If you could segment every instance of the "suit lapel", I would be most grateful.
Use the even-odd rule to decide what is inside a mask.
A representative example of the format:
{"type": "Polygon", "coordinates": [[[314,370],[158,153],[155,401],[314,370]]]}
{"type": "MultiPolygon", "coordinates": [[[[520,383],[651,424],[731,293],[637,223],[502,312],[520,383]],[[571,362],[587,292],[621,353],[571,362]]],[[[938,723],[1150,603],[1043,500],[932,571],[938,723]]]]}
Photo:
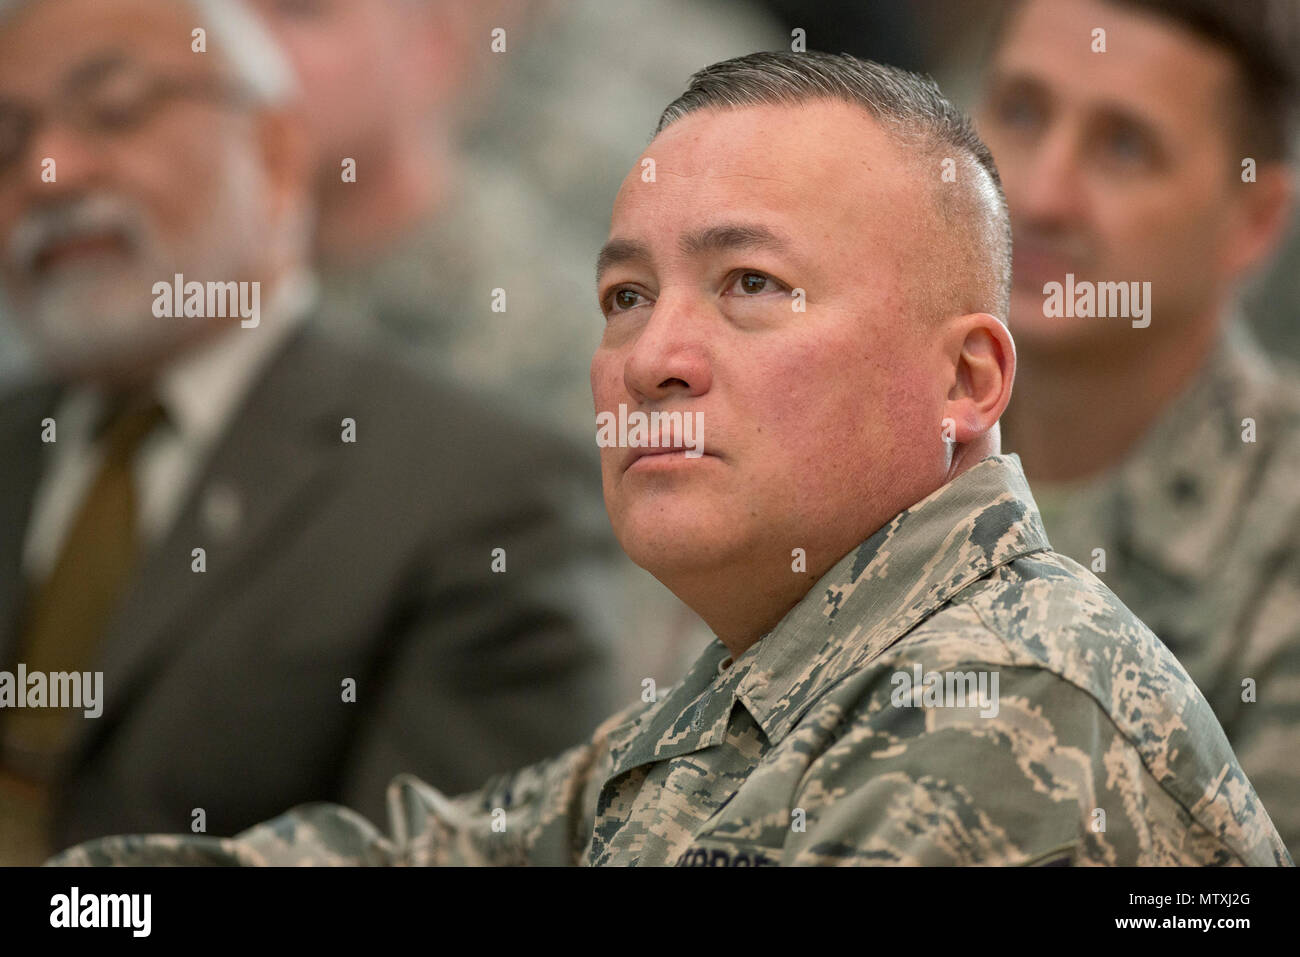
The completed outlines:
{"type": "Polygon", "coordinates": [[[0,668],[7,669],[13,665],[17,654],[18,627],[25,586],[22,564],[23,549],[36,490],[47,462],[46,447],[41,440],[41,420],[53,412],[58,396],[58,386],[41,385],[26,388],[8,397],[0,406],[0,513],[0,668]]]}
{"type": "Polygon", "coordinates": [[[341,368],[333,352],[309,330],[300,330],[281,350],[246,397],[194,483],[175,522],[160,544],[147,553],[104,637],[99,669],[105,672],[104,714],[98,720],[77,723],[76,757],[84,756],[112,725],[176,647],[200,624],[220,612],[220,604],[273,553],[285,522],[298,521],[321,505],[332,476],[329,451],[339,442],[339,400],[348,391],[339,387],[341,368]],[[205,549],[206,570],[201,573],[192,570],[194,548],[205,549]]]}

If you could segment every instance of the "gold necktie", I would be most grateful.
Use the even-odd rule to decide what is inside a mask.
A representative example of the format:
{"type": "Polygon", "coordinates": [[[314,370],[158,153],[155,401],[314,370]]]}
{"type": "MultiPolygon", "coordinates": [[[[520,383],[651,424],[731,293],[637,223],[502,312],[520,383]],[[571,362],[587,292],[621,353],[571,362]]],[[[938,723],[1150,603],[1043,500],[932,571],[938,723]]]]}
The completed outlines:
{"type": "MultiPolygon", "coordinates": [[[[133,461],[138,448],[164,416],[161,406],[150,398],[135,397],[118,405],[99,436],[104,458],[97,475],[66,534],[57,559],[47,579],[30,595],[17,661],[25,665],[26,675],[43,674],[46,683],[47,705],[67,703],[53,700],[52,673],[90,672],[97,658],[98,643],[134,568],[138,551],[133,461]]],[[[85,720],[82,709],[46,707],[0,710],[0,864],[39,863],[47,855],[46,840],[49,806],[48,787],[70,738],[74,720],[85,720]]],[[[27,700],[28,688],[18,687],[17,694],[27,700]]]]}

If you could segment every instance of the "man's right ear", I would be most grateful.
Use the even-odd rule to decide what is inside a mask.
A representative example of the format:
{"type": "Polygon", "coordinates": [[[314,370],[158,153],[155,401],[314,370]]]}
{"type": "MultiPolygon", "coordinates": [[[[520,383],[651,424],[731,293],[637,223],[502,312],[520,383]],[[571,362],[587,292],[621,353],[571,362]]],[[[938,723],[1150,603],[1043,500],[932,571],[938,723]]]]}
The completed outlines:
{"type": "Polygon", "coordinates": [[[1280,246],[1295,208],[1295,174],[1290,166],[1282,161],[1258,164],[1255,180],[1234,185],[1238,193],[1231,225],[1228,231],[1223,266],[1226,276],[1233,281],[1265,266],[1280,246]]]}
{"type": "Polygon", "coordinates": [[[955,429],[952,439],[959,444],[967,444],[985,435],[995,426],[1010,400],[1016,365],[1014,342],[1007,327],[995,317],[985,312],[962,316],[948,324],[945,331],[945,354],[952,363],[952,383],[944,408],[944,417],[953,421],[955,429]]]}

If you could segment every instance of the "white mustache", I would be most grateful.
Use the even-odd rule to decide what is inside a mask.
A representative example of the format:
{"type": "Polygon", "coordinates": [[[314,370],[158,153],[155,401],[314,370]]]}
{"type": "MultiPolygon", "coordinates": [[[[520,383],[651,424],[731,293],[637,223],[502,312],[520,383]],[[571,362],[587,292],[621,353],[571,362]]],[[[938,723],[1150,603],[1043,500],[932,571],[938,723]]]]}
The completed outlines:
{"type": "Polygon", "coordinates": [[[5,251],[8,266],[20,274],[30,273],[43,251],[57,243],[113,233],[122,235],[132,250],[140,248],[149,236],[147,226],[136,205],[129,201],[105,194],[97,194],[55,206],[50,206],[35,210],[24,216],[10,234],[5,251]]]}

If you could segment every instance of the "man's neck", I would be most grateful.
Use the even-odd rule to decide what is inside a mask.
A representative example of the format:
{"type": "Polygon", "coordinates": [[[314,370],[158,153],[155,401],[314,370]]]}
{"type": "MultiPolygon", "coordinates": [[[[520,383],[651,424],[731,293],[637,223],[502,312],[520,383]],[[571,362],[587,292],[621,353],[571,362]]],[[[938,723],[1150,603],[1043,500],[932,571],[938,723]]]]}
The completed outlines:
{"type": "Polygon", "coordinates": [[[1081,480],[1116,467],[1200,372],[1213,349],[1220,330],[1220,322],[1208,318],[1185,324],[1183,333],[1151,339],[1148,349],[1115,349],[1083,359],[1076,354],[1039,353],[1027,344],[1021,351],[1014,398],[1004,417],[1006,451],[1018,454],[1029,481],[1066,482],[1081,480]]]}
{"type": "Polygon", "coordinates": [[[766,576],[751,566],[741,574],[718,574],[693,579],[688,583],[673,582],[670,589],[700,616],[728,650],[733,658],[737,658],[769,632],[800,602],[821,575],[794,574],[787,563],[766,576]]]}
{"type": "Polygon", "coordinates": [[[834,528],[823,528],[817,536],[803,536],[797,560],[793,548],[770,541],[745,548],[725,564],[708,563],[688,569],[676,565],[663,570],[647,569],[703,620],[734,657],[738,657],[774,629],[836,564],[903,511],[915,506],[989,455],[999,452],[996,425],[990,434],[956,446],[946,461],[938,453],[928,465],[891,469],[892,483],[878,483],[863,495],[876,506],[871,512],[843,518],[834,528]]]}

